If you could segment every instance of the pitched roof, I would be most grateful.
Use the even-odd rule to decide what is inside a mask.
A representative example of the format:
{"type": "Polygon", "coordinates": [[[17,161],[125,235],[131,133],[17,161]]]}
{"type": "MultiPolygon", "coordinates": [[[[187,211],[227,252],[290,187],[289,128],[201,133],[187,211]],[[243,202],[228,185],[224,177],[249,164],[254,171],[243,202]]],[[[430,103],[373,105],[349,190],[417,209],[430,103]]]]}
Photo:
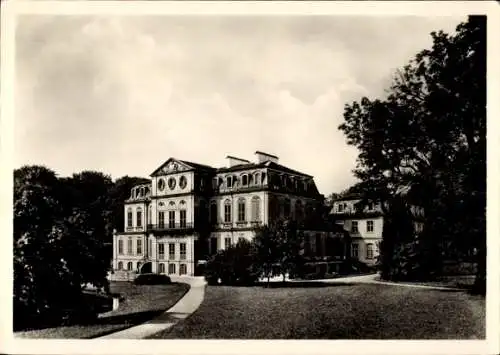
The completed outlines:
{"type": "Polygon", "coordinates": [[[215,168],[207,165],[196,163],[184,160],[179,160],[179,161],[191,166],[197,169],[204,170],[215,170],[215,168]]]}

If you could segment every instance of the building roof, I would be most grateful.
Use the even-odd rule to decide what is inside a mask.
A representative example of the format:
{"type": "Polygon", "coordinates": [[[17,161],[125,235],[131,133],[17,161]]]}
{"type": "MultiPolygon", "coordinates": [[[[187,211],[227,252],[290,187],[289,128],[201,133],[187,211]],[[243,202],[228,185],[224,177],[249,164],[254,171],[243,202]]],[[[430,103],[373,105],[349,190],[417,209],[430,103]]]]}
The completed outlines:
{"type": "Polygon", "coordinates": [[[283,172],[302,176],[311,178],[313,176],[289,168],[283,165],[270,161],[264,161],[266,162],[258,163],[239,164],[231,167],[226,167],[217,169],[217,172],[222,173],[228,172],[232,172],[244,170],[258,168],[265,168],[265,167],[269,168],[283,172]]]}
{"type": "Polygon", "coordinates": [[[179,161],[191,166],[197,169],[204,170],[216,170],[216,169],[210,166],[202,164],[192,162],[184,160],[179,160],[179,161]]]}

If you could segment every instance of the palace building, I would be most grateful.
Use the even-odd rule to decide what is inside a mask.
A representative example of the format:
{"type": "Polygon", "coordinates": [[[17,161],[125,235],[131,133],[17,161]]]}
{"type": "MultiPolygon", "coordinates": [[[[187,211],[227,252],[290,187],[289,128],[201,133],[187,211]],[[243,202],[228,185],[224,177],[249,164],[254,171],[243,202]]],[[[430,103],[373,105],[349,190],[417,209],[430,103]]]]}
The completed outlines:
{"type": "MultiPolygon", "coordinates": [[[[362,200],[361,194],[351,193],[333,201],[333,205],[330,214],[338,224],[350,233],[351,241],[350,251],[351,257],[360,261],[368,265],[373,265],[377,262],[380,252],[380,244],[382,240],[384,221],[384,214],[380,203],[368,203],[362,209],[356,205],[362,200]]],[[[420,233],[423,229],[423,224],[422,219],[423,213],[423,209],[416,206],[411,206],[411,210],[415,232],[420,233]]]]}
{"type": "Polygon", "coordinates": [[[193,275],[200,260],[205,260],[211,255],[234,244],[241,238],[251,240],[258,226],[268,224],[277,219],[293,219],[299,222],[306,238],[303,253],[312,260],[344,260],[346,251],[342,241],[342,233],[327,226],[321,219],[324,198],[318,191],[312,176],[297,171],[280,164],[277,156],[257,151],[254,162],[231,156],[227,157],[228,167],[216,168],[173,158],[169,159],[150,174],[151,182],[133,188],[129,199],[124,202],[125,225],[122,232],[113,234],[113,279],[128,279],[138,272],[163,273],[169,275],[193,275]]]}

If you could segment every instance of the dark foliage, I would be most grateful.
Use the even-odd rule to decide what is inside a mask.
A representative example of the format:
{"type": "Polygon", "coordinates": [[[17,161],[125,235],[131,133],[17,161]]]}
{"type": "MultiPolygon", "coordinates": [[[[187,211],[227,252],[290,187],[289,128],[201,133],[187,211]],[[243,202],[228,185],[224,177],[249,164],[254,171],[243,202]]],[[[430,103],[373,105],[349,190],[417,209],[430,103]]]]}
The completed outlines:
{"type": "MultiPolygon", "coordinates": [[[[136,178],[121,178],[114,185],[110,177],[98,172],[85,171],[67,178],[58,178],[54,172],[42,166],[25,166],[14,171],[14,325],[16,329],[27,327],[37,327],[73,319],[94,318],[96,310],[89,307],[82,293],[82,286],[89,283],[101,289],[108,290],[107,274],[112,256],[109,245],[112,241],[113,220],[113,210],[125,200],[122,196],[130,193],[130,186],[136,178]],[[80,313],[86,316],[75,316],[80,313]]],[[[123,219],[123,206],[120,212],[123,219]]]]}
{"type": "Polygon", "coordinates": [[[432,278],[443,259],[461,259],[474,257],[478,267],[477,281],[484,286],[486,234],[485,225],[486,181],[486,16],[470,16],[468,21],[459,25],[456,34],[450,36],[441,31],[431,33],[433,41],[432,48],[420,51],[410,63],[397,73],[385,99],[370,100],[366,97],[345,107],[344,122],[339,128],[345,133],[348,143],[359,149],[358,162],[355,174],[360,180],[359,187],[366,199],[374,199],[382,202],[386,213],[397,213],[397,208],[391,207],[394,197],[403,195],[408,203],[422,206],[425,211],[425,231],[417,236],[412,233],[406,235],[396,232],[399,222],[396,216],[389,217],[389,224],[384,231],[384,244],[382,251],[382,265],[385,276],[409,278],[432,278]],[[438,260],[436,264],[426,263],[430,259],[438,260]],[[394,258],[399,258],[398,266],[394,258]]]}
{"type": "Polygon", "coordinates": [[[259,274],[256,264],[256,258],[254,245],[249,241],[242,239],[235,245],[230,246],[227,250],[221,250],[216,254],[210,258],[205,267],[205,277],[208,283],[212,285],[219,284],[219,279],[221,284],[226,285],[252,285],[258,280],[259,274]]]}

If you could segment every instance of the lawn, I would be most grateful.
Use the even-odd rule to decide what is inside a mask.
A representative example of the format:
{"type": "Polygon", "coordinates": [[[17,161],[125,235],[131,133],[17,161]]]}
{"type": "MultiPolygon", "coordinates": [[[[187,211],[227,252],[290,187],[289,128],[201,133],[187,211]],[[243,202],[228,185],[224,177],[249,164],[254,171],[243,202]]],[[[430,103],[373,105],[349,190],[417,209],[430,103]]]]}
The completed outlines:
{"type": "Polygon", "coordinates": [[[93,338],[128,328],[146,321],[157,316],[174,305],[189,289],[189,285],[181,283],[175,283],[167,285],[136,285],[126,282],[111,282],[110,288],[112,293],[118,293],[124,297],[117,310],[102,314],[96,324],[86,325],[79,325],[65,326],[18,332],[14,333],[16,337],[29,338],[93,338]]]}
{"type": "Polygon", "coordinates": [[[295,287],[291,285],[282,288],[208,286],[203,303],[193,315],[170,330],[155,334],[152,338],[169,338],[208,339],[212,338],[237,339],[485,339],[485,299],[459,291],[445,291],[372,284],[356,284],[330,285],[313,283],[306,287],[295,287]]]}

